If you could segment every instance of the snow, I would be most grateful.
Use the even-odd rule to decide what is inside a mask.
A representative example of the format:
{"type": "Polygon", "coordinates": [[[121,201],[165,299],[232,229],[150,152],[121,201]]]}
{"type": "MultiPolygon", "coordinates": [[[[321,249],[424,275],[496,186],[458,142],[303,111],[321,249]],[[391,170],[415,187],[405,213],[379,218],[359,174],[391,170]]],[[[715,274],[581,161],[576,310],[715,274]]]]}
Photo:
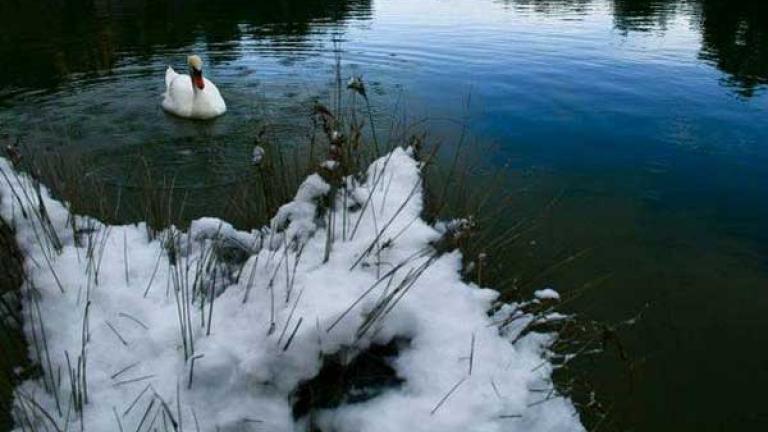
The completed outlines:
{"type": "Polygon", "coordinates": [[[332,171],[336,169],[337,168],[339,164],[337,161],[331,160],[325,160],[320,166],[324,168],[332,171]]]}
{"type": "MultiPolygon", "coordinates": [[[[27,281],[22,289],[27,339],[41,341],[30,345],[30,359],[41,362],[45,375],[27,380],[16,389],[16,417],[64,430],[82,427],[85,431],[144,430],[177,421],[179,430],[217,431],[306,431],[308,419],[293,419],[290,400],[299,385],[319,373],[323,356],[344,350],[355,352],[402,337],[410,341],[390,364],[404,383],[367,401],[314,411],[313,420],[324,431],[354,432],[425,431],[584,431],[571,402],[553,391],[551,396],[531,389],[552,388],[547,348],[555,336],[533,333],[517,338],[532,319],[515,304],[505,304],[488,316],[498,292],[462,281],[460,252],[438,253],[431,245],[463,221],[431,226],[421,218],[423,202],[420,166],[408,150],[398,149],[371,164],[364,181],[347,178],[348,197],[339,189],[331,211],[318,205],[333,189],[317,173],[306,178],[294,200],[281,207],[268,227],[244,233],[223,221],[209,217],[195,221],[186,233],[172,227],[151,240],[145,225],[106,226],[90,218],[70,215],[65,205],[50,198],[43,187],[40,196],[61,248],[43,234],[50,229],[35,216],[41,207],[31,181],[0,158],[0,167],[7,179],[0,177],[0,215],[15,227],[17,240],[26,258],[27,281]],[[80,416],[73,407],[85,389],[88,395],[80,416]],[[78,373],[78,358],[85,358],[86,379],[78,373]]],[[[537,298],[553,298],[552,289],[538,292],[537,298]]]]}
{"type": "Polygon", "coordinates": [[[540,300],[553,300],[557,301],[560,300],[560,296],[558,292],[551,288],[546,288],[544,289],[535,291],[534,294],[535,297],[540,300]]]}

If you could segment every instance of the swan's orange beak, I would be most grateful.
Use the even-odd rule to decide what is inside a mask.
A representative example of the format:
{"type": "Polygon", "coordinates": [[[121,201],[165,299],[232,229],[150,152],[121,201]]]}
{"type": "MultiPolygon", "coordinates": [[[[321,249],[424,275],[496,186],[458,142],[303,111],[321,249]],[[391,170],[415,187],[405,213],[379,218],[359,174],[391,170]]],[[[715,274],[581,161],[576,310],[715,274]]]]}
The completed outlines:
{"type": "Polygon", "coordinates": [[[204,89],[204,82],[202,74],[202,71],[194,70],[194,68],[191,75],[192,81],[194,86],[201,90],[204,89]]]}

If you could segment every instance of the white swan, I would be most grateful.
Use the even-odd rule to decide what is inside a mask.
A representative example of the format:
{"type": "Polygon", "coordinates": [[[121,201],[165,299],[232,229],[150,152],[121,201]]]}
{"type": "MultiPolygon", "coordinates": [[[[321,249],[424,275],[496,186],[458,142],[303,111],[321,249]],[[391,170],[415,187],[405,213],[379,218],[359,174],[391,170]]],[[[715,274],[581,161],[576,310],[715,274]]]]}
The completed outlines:
{"type": "Polygon", "coordinates": [[[202,61],[199,56],[193,55],[188,57],[190,75],[178,74],[171,66],[167,68],[165,77],[166,89],[162,103],[163,110],[180,117],[194,119],[210,119],[223,114],[226,110],[226,105],[217,87],[202,75],[202,61]]]}

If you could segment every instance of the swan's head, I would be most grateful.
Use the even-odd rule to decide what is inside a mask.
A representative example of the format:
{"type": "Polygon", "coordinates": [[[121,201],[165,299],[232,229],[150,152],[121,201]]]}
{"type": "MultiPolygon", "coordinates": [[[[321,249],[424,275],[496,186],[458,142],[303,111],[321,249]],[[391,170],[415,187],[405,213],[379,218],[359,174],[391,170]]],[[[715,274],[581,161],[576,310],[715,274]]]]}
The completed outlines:
{"type": "Polygon", "coordinates": [[[190,75],[192,80],[193,86],[200,90],[204,89],[204,83],[202,71],[202,67],[203,63],[201,58],[196,55],[192,55],[188,57],[188,63],[190,70],[190,75]]]}

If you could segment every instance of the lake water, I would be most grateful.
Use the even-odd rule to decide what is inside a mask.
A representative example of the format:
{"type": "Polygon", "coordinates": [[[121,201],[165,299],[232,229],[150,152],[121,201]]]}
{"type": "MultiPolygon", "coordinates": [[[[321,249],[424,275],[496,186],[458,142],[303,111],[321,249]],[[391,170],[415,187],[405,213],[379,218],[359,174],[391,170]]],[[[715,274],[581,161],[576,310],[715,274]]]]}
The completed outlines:
{"type": "Polygon", "coordinates": [[[569,293],[596,279],[604,281],[569,305],[573,311],[611,323],[645,312],[639,325],[625,332],[624,342],[632,360],[631,373],[615,362],[599,361],[585,367],[597,388],[613,406],[611,425],[635,430],[754,430],[768,425],[768,411],[763,390],[768,384],[768,2],[763,0],[400,0],[154,1],[28,1],[0,1],[0,133],[34,147],[86,153],[102,164],[98,167],[114,183],[126,178],[138,153],[154,166],[178,175],[179,183],[194,188],[227,181],[248,167],[255,123],[267,123],[290,139],[300,139],[313,98],[328,99],[338,54],[344,75],[364,74],[380,117],[394,111],[426,124],[435,136],[453,137],[464,123],[479,146],[481,170],[508,170],[516,208],[499,222],[499,227],[547,208],[520,259],[508,265],[525,278],[567,255],[588,250],[580,259],[534,280],[569,293]],[[166,117],[158,107],[166,64],[183,69],[186,54],[197,52],[206,60],[206,72],[227,98],[230,113],[212,123],[195,124],[166,117]]]}

